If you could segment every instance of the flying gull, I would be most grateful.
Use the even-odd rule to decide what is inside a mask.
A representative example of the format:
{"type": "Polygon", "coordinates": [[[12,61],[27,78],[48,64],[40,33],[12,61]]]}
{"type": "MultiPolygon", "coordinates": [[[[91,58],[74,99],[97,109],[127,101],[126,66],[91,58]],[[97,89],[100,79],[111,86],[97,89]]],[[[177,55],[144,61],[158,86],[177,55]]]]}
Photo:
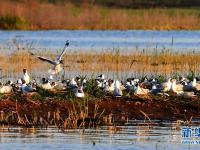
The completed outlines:
{"type": "Polygon", "coordinates": [[[50,68],[48,72],[53,75],[58,74],[63,68],[62,69],[61,64],[65,64],[64,63],[62,59],[63,56],[66,50],[66,49],[69,45],[69,41],[67,40],[63,49],[60,55],[54,60],[49,59],[44,57],[38,56],[31,52],[29,52],[30,54],[35,56],[42,61],[44,61],[49,63],[54,66],[53,67],[52,69],[51,70],[50,68]]]}

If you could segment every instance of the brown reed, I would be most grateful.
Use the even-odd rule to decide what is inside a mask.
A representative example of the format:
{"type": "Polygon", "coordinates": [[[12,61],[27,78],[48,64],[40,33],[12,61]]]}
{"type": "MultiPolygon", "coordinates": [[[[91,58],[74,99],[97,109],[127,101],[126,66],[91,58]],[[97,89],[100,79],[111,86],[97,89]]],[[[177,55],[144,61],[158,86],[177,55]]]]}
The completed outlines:
{"type": "MultiPolygon", "coordinates": [[[[153,54],[141,53],[134,51],[128,55],[126,54],[121,54],[114,52],[104,52],[96,54],[91,52],[81,53],[71,52],[67,54],[63,57],[65,65],[70,66],[64,68],[66,72],[77,72],[77,75],[81,75],[79,74],[86,72],[94,73],[105,72],[111,73],[113,72],[122,73],[129,73],[132,75],[137,75],[135,74],[143,75],[147,74],[152,75],[166,75],[181,74],[185,75],[191,72],[195,73],[197,76],[200,71],[200,63],[199,61],[200,57],[200,53],[181,53],[161,52],[157,54],[153,54]]],[[[14,78],[17,75],[21,72],[23,68],[27,68],[29,72],[45,72],[52,67],[50,64],[41,61],[35,57],[30,55],[28,52],[20,50],[22,51],[17,51],[12,53],[9,57],[6,57],[6,54],[0,54],[1,61],[0,63],[0,67],[2,70],[2,75],[8,75],[12,74],[14,78]]],[[[56,57],[56,54],[48,53],[38,54],[52,59],[56,57]]]]}
{"type": "Polygon", "coordinates": [[[32,1],[28,0],[21,2],[8,0],[6,1],[0,1],[0,28],[9,29],[29,29],[33,30],[42,29],[105,29],[103,30],[112,29],[122,29],[120,30],[135,29],[171,30],[192,29],[200,29],[200,19],[199,17],[200,9],[196,8],[162,8],[140,9],[109,8],[86,3],[81,5],[77,5],[70,3],[59,4],[59,3],[54,4],[50,3],[40,2],[36,0],[32,1]]]}

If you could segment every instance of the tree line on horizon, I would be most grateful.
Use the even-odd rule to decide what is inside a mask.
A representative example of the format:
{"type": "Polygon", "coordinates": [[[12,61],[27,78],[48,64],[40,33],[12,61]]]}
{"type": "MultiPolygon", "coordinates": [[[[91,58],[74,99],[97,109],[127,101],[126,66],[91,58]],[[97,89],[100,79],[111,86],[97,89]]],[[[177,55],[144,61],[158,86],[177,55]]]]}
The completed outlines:
{"type": "MultiPolygon", "coordinates": [[[[196,7],[200,6],[200,0],[37,0],[41,2],[58,3],[66,3],[68,2],[80,5],[80,4],[87,3],[97,5],[101,5],[109,7],[114,7],[131,8],[147,8],[164,7],[196,7]]],[[[26,1],[30,1],[28,0],[12,0],[15,1],[21,2],[26,1]]]]}

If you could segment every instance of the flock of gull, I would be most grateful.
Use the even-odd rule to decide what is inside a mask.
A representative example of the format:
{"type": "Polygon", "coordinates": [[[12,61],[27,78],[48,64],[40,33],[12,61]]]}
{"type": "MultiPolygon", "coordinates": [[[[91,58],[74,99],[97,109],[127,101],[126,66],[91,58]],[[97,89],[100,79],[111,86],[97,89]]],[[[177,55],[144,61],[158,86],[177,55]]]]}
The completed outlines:
{"type": "MultiPolygon", "coordinates": [[[[200,84],[195,77],[192,81],[190,81],[183,77],[179,80],[169,78],[166,82],[159,83],[159,82],[156,78],[150,79],[146,78],[142,80],[134,78],[129,78],[124,82],[118,80],[106,79],[104,74],[100,74],[94,79],[95,83],[93,88],[98,88],[107,94],[111,94],[115,97],[123,97],[124,93],[128,94],[131,93],[137,95],[148,95],[148,94],[169,96],[169,93],[172,92],[178,95],[186,95],[191,97],[196,96],[195,93],[200,90],[200,84]]],[[[22,92],[23,94],[27,94],[37,92],[37,88],[41,88],[45,90],[55,91],[64,90],[71,90],[76,97],[85,97],[85,91],[84,91],[87,87],[90,79],[83,78],[77,77],[60,81],[54,81],[54,77],[51,75],[47,78],[43,78],[38,83],[34,78],[32,81],[26,69],[23,69],[23,76],[14,83],[10,80],[4,84],[0,83],[0,93],[10,93],[14,91],[22,92]]]]}
{"type": "MultiPolygon", "coordinates": [[[[190,82],[187,78],[182,77],[178,80],[173,78],[169,78],[166,82],[159,82],[159,80],[155,78],[148,79],[146,78],[142,80],[135,78],[129,78],[124,81],[114,80],[106,78],[104,74],[100,74],[94,79],[95,83],[93,88],[97,88],[106,94],[112,95],[115,97],[121,97],[126,94],[145,95],[151,94],[155,95],[159,95],[170,96],[170,92],[174,93],[178,95],[184,95],[190,97],[196,96],[195,93],[200,90],[200,84],[197,80],[197,78],[193,78],[190,82]]],[[[62,52],[55,60],[51,60],[44,57],[38,56],[30,52],[30,54],[34,56],[43,61],[50,63],[54,67],[47,72],[49,73],[47,78],[42,78],[38,83],[35,79],[31,79],[26,69],[23,69],[23,73],[22,77],[14,82],[10,80],[5,83],[4,84],[0,82],[0,93],[3,94],[15,92],[22,92],[23,94],[27,94],[37,92],[38,88],[41,88],[45,90],[56,91],[63,90],[61,91],[71,90],[75,96],[81,98],[85,97],[87,92],[85,90],[89,84],[91,79],[76,77],[71,79],[67,79],[60,81],[55,81],[54,76],[60,73],[62,69],[63,62],[62,57],[65,53],[66,49],[69,45],[69,42],[67,41],[62,52]]]]}

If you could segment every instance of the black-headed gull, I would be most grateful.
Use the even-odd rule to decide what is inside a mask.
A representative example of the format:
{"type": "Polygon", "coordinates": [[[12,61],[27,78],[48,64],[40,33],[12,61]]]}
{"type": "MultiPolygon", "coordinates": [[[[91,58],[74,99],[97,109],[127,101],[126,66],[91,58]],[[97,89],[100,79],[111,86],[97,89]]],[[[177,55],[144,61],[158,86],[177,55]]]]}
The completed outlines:
{"type": "Polygon", "coordinates": [[[178,84],[176,83],[176,79],[172,79],[171,82],[172,82],[171,86],[171,90],[177,94],[181,94],[184,93],[183,90],[184,86],[182,84],[178,84]]]}
{"type": "Polygon", "coordinates": [[[27,85],[25,81],[26,80],[22,80],[22,83],[21,90],[23,94],[26,94],[36,91],[36,89],[31,87],[32,86],[27,85]]]}
{"type": "Polygon", "coordinates": [[[26,69],[23,69],[23,73],[22,80],[24,80],[26,84],[29,84],[30,82],[30,78],[26,69]]]}
{"type": "Polygon", "coordinates": [[[161,89],[156,86],[158,85],[154,84],[153,83],[150,93],[155,95],[161,92],[161,89]]]}
{"type": "Polygon", "coordinates": [[[13,83],[9,82],[5,85],[4,86],[1,82],[0,91],[0,93],[3,93],[1,94],[6,93],[11,93],[12,91],[12,85],[11,84],[13,83]]]}
{"type": "Polygon", "coordinates": [[[39,86],[43,89],[48,90],[52,90],[55,86],[55,82],[50,82],[48,79],[42,78],[42,82],[39,86]]]}
{"type": "MultiPolygon", "coordinates": [[[[69,45],[69,41],[66,41],[65,45],[60,55],[54,60],[49,59],[44,57],[38,56],[36,56],[37,58],[41,60],[49,63],[53,65],[53,68],[48,71],[50,74],[55,75],[53,74],[58,74],[59,72],[63,70],[62,66],[61,68],[61,64],[62,64],[64,63],[62,59],[63,56],[66,50],[66,49],[69,45]]],[[[30,52],[28,52],[32,55],[36,55],[34,53],[30,52]]]]}
{"type": "Polygon", "coordinates": [[[79,98],[84,98],[85,96],[83,89],[83,86],[79,86],[81,87],[76,88],[74,92],[75,96],[79,98]]]}
{"type": "Polygon", "coordinates": [[[137,84],[136,83],[136,88],[134,92],[134,94],[139,95],[146,95],[151,91],[148,89],[146,89],[139,86],[141,85],[137,84]]]}
{"type": "Polygon", "coordinates": [[[121,87],[121,81],[120,83],[117,79],[115,82],[114,91],[113,93],[115,97],[121,97],[123,95],[121,87]]]}
{"type": "Polygon", "coordinates": [[[105,83],[104,89],[103,90],[108,93],[113,93],[114,89],[114,81],[110,79],[105,83]]]}
{"type": "Polygon", "coordinates": [[[161,83],[160,88],[165,92],[167,92],[171,90],[172,86],[171,78],[169,78],[167,82],[161,83]]]}
{"type": "Polygon", "coordinates": [[[197,83],[197,81],[195,77],[191,83],[192,87],[196,90],[199,91],[200,89],[200,83],[197,83]]]}

